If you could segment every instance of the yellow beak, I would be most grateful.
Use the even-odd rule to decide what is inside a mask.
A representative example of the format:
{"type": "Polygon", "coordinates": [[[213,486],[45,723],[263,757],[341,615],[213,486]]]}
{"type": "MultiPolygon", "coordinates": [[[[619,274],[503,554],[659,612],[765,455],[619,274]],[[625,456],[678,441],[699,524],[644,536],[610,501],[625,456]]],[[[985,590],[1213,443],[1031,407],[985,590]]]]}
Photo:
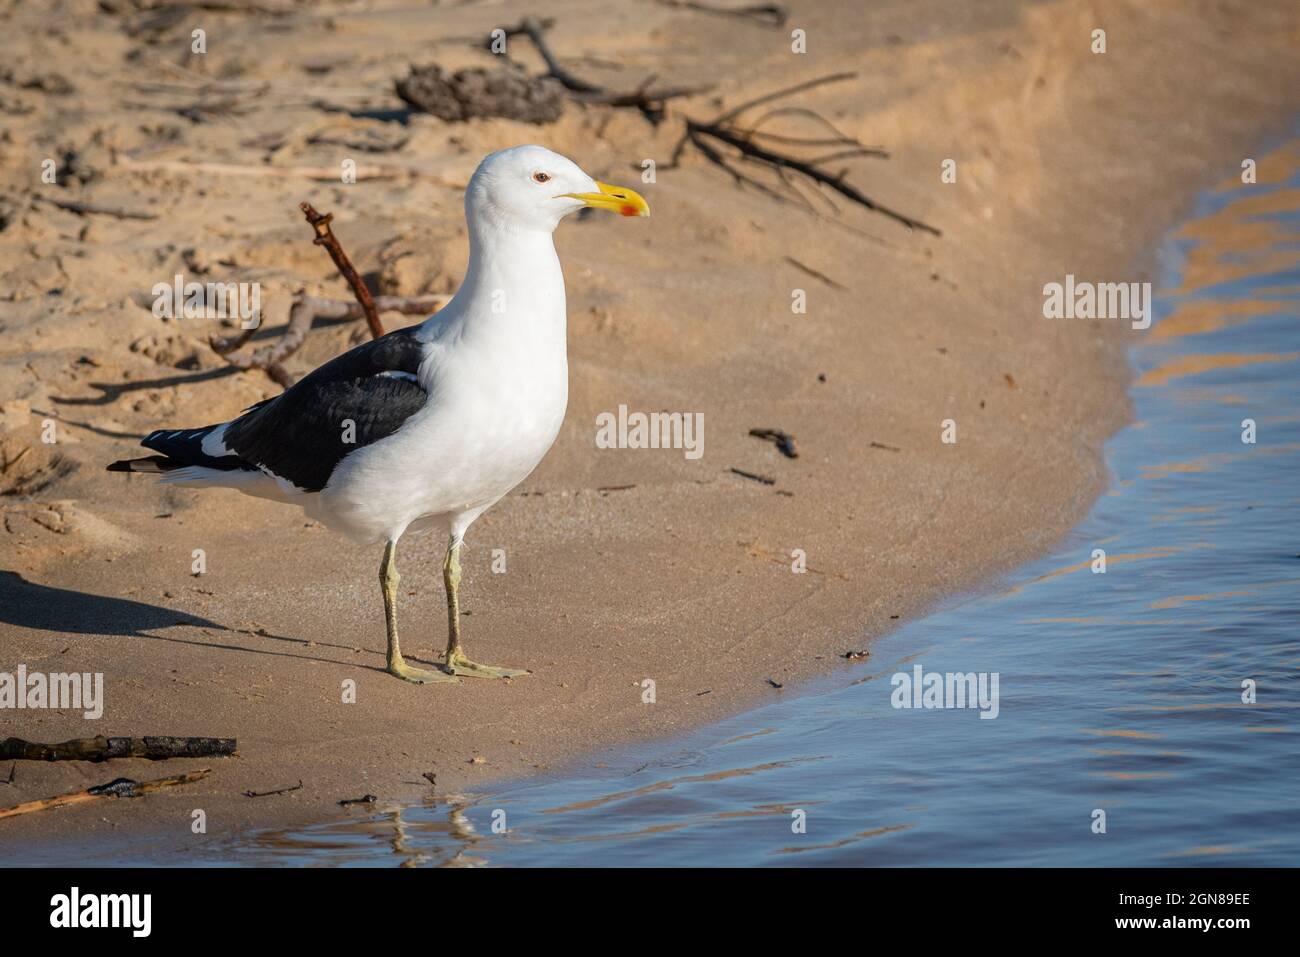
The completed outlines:
{"type": "Polygon", "coordinates": [[[578,193],[562,194],[562,196],[580,200],[590,207],[614,211],[624,216],[646,216],[650,214],[649,207],[644,198],[631,189],[597,182],[600,193],[578,193]]]}

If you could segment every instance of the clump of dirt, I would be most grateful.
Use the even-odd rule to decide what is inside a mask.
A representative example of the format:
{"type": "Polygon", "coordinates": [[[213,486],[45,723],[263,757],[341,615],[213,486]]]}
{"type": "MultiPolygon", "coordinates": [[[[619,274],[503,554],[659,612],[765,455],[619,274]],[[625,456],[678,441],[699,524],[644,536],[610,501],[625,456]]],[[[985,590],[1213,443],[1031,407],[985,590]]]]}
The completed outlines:
{"type": "Polygon", "coordinates": [[[565,101],[564,89],[559,82],[549,77],[530,77],[522,69],[511,67],[500,69],[466,68],[448,76],[437,64],[423,67],[412,66],[408,76],[396,82],[396,92],[407,104],[450,122],[462,122],[469,119],[498,117],[541,125],[556,122],[563,113],[565,101]]]}

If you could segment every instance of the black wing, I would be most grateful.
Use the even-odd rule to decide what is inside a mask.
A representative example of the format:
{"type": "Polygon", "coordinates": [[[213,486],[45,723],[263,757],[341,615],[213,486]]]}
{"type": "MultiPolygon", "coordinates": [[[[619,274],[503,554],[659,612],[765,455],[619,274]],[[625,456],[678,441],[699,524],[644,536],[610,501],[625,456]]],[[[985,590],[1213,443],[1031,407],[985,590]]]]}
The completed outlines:
{"type": "Polygon", "coordinates": [[[396,432],[427,400],[427,392],[414,380],[425,351],[411,329],[402,329],[366,343],[322,365],[278,397],[253,407],[227,427],[223,442],[242,462],[258,466],[306,491],[323,490],[336,466],[347,454],[396,432]]]}

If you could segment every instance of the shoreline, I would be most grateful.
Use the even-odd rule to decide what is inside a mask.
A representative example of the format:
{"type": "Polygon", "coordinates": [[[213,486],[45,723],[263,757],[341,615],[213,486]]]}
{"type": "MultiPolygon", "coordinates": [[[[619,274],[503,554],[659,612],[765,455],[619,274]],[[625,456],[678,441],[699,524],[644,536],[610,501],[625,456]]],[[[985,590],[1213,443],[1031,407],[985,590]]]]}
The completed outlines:
{"type": "MultiPolygon", "coordinates": [[[[6,829],[26,841],[172,829],[186,847],[190,807],[209,812],[209,837],[329,817],[336,801],[372,791],[383,801],[417,802],[434,770],[441,793],[572,764],[603,748],[679,733],[779,695],[766,678],[788,685],[828,673],[836,656],[1016,567],[1066,536],[1106,485],[1100,447],[1127,416],[1127,328],[1035,318],[1035,288],[1069,274],[1129,281],[1153,278],[1155,241],[1242,152],[1294,120],[1283,94],[1258,89],[1260,68],[1282,89],[1299,68],[1228,51],[1215,90],[1190,92],[1191,66],[1173,62],[1134,115],[1101,108],[1137,91],[1153,47],[1173,45],[1159,11],[1101,6],[1111,37],[1143,30],[1131,58],[1112,51],[1114,71],[1092,76],[1088,50],[1062,53],[1062,34],[1083,22],[1076,6],[1032,9],[1015,24],[964,24],[972,34],[880,48],[862,37],[838,37],[897,70],[864,83],[878,97],[946,60],[969,71],[863,113],[854,93],[830,88],[815,103],[854,132],[887,143],[896,159],[869,180],[888,202],[946,230],[932,243],[868,218],[853,220],[871,239],[802,219],[734,189],[720,172],[699,162],[660,180],[672,231],[654,245],[604,224],[577,224],[557,237],[570,289],[571,406],[561,438],[536,474],[474,526],[466,559],[467,642],[483,658],[533,666],[537,674],[504,687],[405,688],[373,670],[383,651],[372,555],[331,541],[288,508],[160,491],[142,482],[109,486],[85,465],[36,502],[76,500],[58,511],[73,541],[19,548],[17,607],[37,608],[104,594],[139,603],[111,607],[86,599],[82,612],[97,625],[82,636],[55,615],[44,629],[0,623],[29,666],[106,672],[113,728],[55,714],[21,732],[44,741],[97,733],[237,735],[242,757],[214,763],[210,779],[177,795],[36,815],[6,829]],[[701,398],[711,441],[699,473],[679,453],[594,452],[588,424],[621,395],[633,409],[701,398]],[[785,288],[754,290],[753,262],[778,261],[784,249],[849,287],[839,292],[791,272],[819,303],[800,327],[769,307],[785,288]],[[916,175],[948,138],[971,143],[950,195],[916,175]],[[790,464],[745,429],[772,424],[797,434],[803,458],[790,464]],[[1170,170],[1104,152],[1140,130],[1170,170]],[[709,267],[657,290],[648,285],[683,250],[709,267]],[[1016,116],[973,112],[983,96],[1021,91],[1016,116]],[[208,577],[187,581],[188,554],[199,539],[213,562],[208,577]],[[487,568],[494,540],[506,542],[512,570],[499,581],[487,568]],[[290,785],[309,782],[295,798],[247,800],[239,794],[290,785]],[[777,474],[775,491],[726,475],[730,467],[777,474]],[[948,414],[960,423],[957,447],[941,449],[937,423],[948,414]],[[352,713],[334,704],[340,678],[361,686],[352,713]],[[789,575],[789,550],[805,541],[810,575],[789,575]],[[633,297],[599,270],[622,262],[633,297]],[[654,676],[659,702],[645,709],[639,683],[654,676]],[[1010,67],[986,33],[998,34],[1020,60],[1010,67]],[[222,532],[233,509],[247,510],[249,525],[222,532]],[[1175,114],[1185,121],[1179,132],[1155,127],[1175,114]],[[705,308],[729,305],[733,314],[698,317],[705,308]],[[1082,114],[1093,136],[1069,130],[1082,114]]],[[[441,589],[426,535],[402,565],[408,640],[422,660],[440,645],[441,589]]],[[[20,767],[6,805],[121,776],[158,777],[198,766],[176,762],[20,767]]],[[[242,375],[170,391],[174,417],[217,401],[233,406],[262,384],[242,375]]],[[[1202,39],[1241,17],[1261,31],[1286,15],[1245,7],[1204,15],[1202,39]]],[[[141,428],[158,410],[109,407],[95,426],[109,432],[141,428]]],[[[129,443],[90,434],[72,453],[90,463],[129,443]]],[[[25,400],[46,409],[49,395],[92,395],[82,380],[25,400]]],[[[315,332],[316,361],[342,343],[341,329],[315,332]]],[[[620,116],[611,137],[646,135],[620,116]]],[[[109,353],[89,380],[111,380],[109,353]]],[[[553,132],[580,140],[581,120],[553,132]]],[[[43,348],[33,319],[30,349],[43,348]]]]}

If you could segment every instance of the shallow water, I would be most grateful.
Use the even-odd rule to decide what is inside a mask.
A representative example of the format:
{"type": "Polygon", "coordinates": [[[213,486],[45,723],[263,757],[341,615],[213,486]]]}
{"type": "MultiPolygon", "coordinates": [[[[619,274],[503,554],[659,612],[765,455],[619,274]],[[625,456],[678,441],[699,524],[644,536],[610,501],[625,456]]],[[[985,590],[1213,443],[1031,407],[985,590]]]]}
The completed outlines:
{"type": "Polygon", "coordinates": [[[1224,189],[1203,197],[1196,216],[1167,241],[1165,292],[1157,292],[1156,322],[1133,351],[1135,422],[1107,443],[1113,485],[1060,550],[1014,574],[1000,589],[953,605],[877,641],[868,662],[773,704],[732,718],[674,743],[622,751],[594,770],[509,786],[451,803],[414,807],[296,830],[268,832],[223,854],[227,862],[288,864],[925,865],[1294,865],[1300,861],[1300,747],[1295,719],[1300,701],[1300,352],[1300,177],[1292,144],[1289,181],[1224,189]],[[918,664],[928,671],[998,673],[998,716],[991,720],[970,709],[895,709],[891,677],[918,664]],[[1242,443],[1243,418],[1256,422],[1256,444],[1242,443]],[[1106,552],[1106,572],[1094,572],[1094,548],[1106,552]],[[1246,679],[1255,682],[1255,703],[1242,701],[1246,679]],[[1098,810],[1105,812],[1105,833],[1093,832],[1098,810]],[[793,827],[801,809],[807,830],[793,827]]]}
{"type": "Polygon", "coordinates": [[[491,792],[286,831],[262,832],[235,844],[210,844],[183,863],[257,864],[740,865],[1294,865],[1300,861],[1300,679],[1300,259],[1300,143],[1273,155],[1291,173],[1288,180],[1226,189],[1203,196],[1196,216],[1170,237],[1163,252],[1167,279],[1153,325],[1133,351],[1135,421],[1106,445],[1113,482],[1084,522],[1055,553],[1018,571],[992,593],[967,598],[875,642],[868,662],[678,741],[620,751],[589,770],[501,787],[491,792]],[[919,665],[926,671],[998,673],[998,715],[986,720],[974,709],[895,709],[891,677],[919,665]],[[1241,441],[1246,418],[1256,422],[1256,444],[1241,441]],[[1093,572],[1095,548],[1106,551],[1106,572],[1093,572]],[[1243,680],[1255,682],[1256,702],[1243,702],[1243,680]],[[1094,833],[1098,810],[1105,813],[1105,833],[1094,833]]]}

